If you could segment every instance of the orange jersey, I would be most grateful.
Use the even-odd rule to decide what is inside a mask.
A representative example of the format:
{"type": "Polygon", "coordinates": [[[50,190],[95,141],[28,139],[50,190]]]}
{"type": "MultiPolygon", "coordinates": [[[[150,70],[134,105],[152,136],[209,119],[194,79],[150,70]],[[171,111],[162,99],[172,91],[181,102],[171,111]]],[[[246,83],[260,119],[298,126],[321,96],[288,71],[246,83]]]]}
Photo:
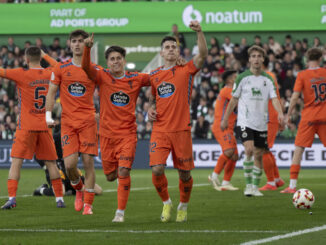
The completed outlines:
{"type": "Polygon", "coordinates": [[[117,78],[111,75],[108,69],[102,69],[97,71],[96,78],[96,82],[99,86],[100,106],[100,125],[99,134],[109,138],[116,137],[120,138],[125,135],[136,134],[137,128],[135,112],[136,107],[136,103],[140,90],[144,86],[150,86],[149,75],[147,74],[135,72],[126,72],[124,76],[117,78]]]}
{"type": "Polygon", "coordinates": [[[51,69],[37,68],[27,69],[19,68],[14,69],[0,69],[0,76],[11,80],[15,82],[17,86],[17,92],[19,105],[19,118],[17,124],[17,128],[20,129],[40,131],[48,129],[45,119],[45,107],[46,97],[48,90],[50,79],[51,73],[51,69]]]}
{"type": "Polygon", "coordinates": [[[191,96],[194,76],[199,70],[194,64],[192,59],[184,66],[176,66],[166,69],[161,67],[151,72],[150,78],[152,89],[152,93],[156,101],[157,120],[153,124],[153,131],[162,132],[173,132],[187,130],[191,130],[190,111],[191,96]]]}
{"type": "Polygon", "coordinates": [[[325,120],[326,118],[325,114],[326,114],[326,68],[316,68],[314,69],[307,69],[298,73],[294,87],[294,92],[303,92],[304,102],[304,107],[301,113],[301,121],[310,121],[325,120]]]}
{"type": "MultiPolygon", "coordinates": [[[[269,100],[268,107],[268,122],[271,123],[278,123],[278,113],[275,109],[272,103],[272,100],[269,100]]],[[[266,73],[272,77],[274,82],[278,99],[280,102],[280,97],[278,85],[277,79],[274,73],[269,71],[266,71],[266,73]]]]}
{"type": "MultiPolygon", "coordinates": [[[[220,92],[217,98],[215,105],[215,112],[214,121],[212,129],[212,131],[215,131],[220,128],[220,124],[222,120],[224,117],[228,104],[232,97],[232,88],[228,87],[225,86],[220,92]]],[[[233,130],[237,116],[233,111],[229,118],[229,123],[228,128],[233,130]]]]}
{"type": "MultiPolygon", "coordinates": [[[[60,86],[60,99],[62,107],[62,113],[61,117],[62,121],[62,124],[67,124],[72,125],[76,128],[80,128],[89,122],[93,122],[95,119],[95,109],[93,100],[93,96],[95,88],[95,83],[89,79],[87,75],[82,68],[73,64],[72,59],[65,62],[58,63],[54,68],[51,77],[51,82],[56,85],[60,86]]],[[[94,66],[96,65],[92,64],[94,66]]]]}

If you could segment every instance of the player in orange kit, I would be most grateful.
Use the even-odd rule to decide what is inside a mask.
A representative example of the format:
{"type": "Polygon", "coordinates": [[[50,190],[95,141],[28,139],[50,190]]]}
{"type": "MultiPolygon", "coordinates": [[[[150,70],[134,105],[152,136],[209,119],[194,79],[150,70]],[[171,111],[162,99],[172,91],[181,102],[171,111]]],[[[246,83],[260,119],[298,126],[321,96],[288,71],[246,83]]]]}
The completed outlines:
{"type": "Polygon", "coordinates": [[[150,165],[152,168],[152,181],[163,203],[163,210],[161,216],[161,221],[166,222],[170,220],[172,207],[172,203],[168,191],[168,182],[164,173],[167,157],[172,150],[174,167],[178,169],[179,175],[179,181],[180,201],[177,213],[177,222],[183,222],[187,220],[187,208],[192,188],[193,182],[190,171],[194,168],[192,146],[190,113],[189,109],[191,100],[191,94],[194,76],[203,64],[208,52],[205,38],[198,21],[191,21],[189,27],[197,33],[199,53],[190,61],[184,66],[177,66],[176,62],[179,55],[180,51],[175,38],[171,37],[165,37],[161,43],[161,55],[165,61],[163,66],[151,72],[150,78],[152,89],[152,96],[150,99],[151,106],[148,112],[149,119],[153,121],[153,129],[150,142],[150,165]]]}
{"type": "MultiPolygon", "coordinates": [[[[267,183],[263,187],[259,188],[260,191],[275,190],[279,187],[283,186],[285,183],[280,177],[278,168],[276,164],[276,160],[273,154],[269,150],[264,152],[263,157],[263,166],[267,179],[267,183]]],[[[273,146],[279,129],[282,130],[279,126],[278,118],[278,114],[274,107],[273,108],[272,100],[270,100],[268,106],[268,128],[267,133],[268,149],[271,149],[273,146]]],[[[271,76],[274,82],[277,95],[280,102],[280,96],[278,87],[278,83],[276,77],[274,73],[267,70],[268,65],[270,60],[266,56],[263,63],[263,69],[267,74],[271,76]]]]}
{"type": "Polygon", "coordinates": [[[224,114],[229,102],[232,97],[232,91],[233,85],[237,75],[237,72],[233,70],[224,72],[222,77],[225,85],[219,94],[215,104],[215,115],[214,122],[212,127],[212,131],[216,139],[221,146],[223,153],[218,159],[217,163],[213,172],[207,177],[217,191],[228,190],[234,191],[240,189],[233,186],[230,182],[232,176],[235,168],[236,162],[238,159],[237,141],[234,135],[234,128],[236,120],[236,113],[233,112],[230,117],[229,122],[228,129],[223,132],[220,128],[220,123],[223,118],[224,114]],[[218,176],[222,171],[224,168],[224,177],[221,185],[218,176]]]}
{"type": "Polygon", "coordinates": [[[71,181],[71,184],[76,191],[75,210],[80,212],[84,206],[83,215],[88,215],[93,214],[92,209],[92,205],[94,198],[95,173],[93,156],[98,154],[97,124],[95,118],[95,109],[93,100],[93,96],[95,88],[95,83],[91,81],[81,67],[84,44],[84,40],[90,35],[82,30],[76,30],[70,33],[70,47],[73,54],[73,58],[65,62],[58,63],[54,68],[52,75],[46,102],[46,121],[49,127],[54,126],[54,121],[51,116],[56,94],[58,88],[60,88],[60,99],[62,107],[61,122],[61,139],[63,150],[63,156],[68,177],[71,181]],[[85,184],[82,183],[77,167],[79,152],[81,156],[85,173],[85,184]]]}
{"type": "Polygon", "coordinates": [[[295,148],[290,169],[290,185],[280,193],[295,193],[296,191],[297,181],[302,157],[305,147],[311,147],[314,139],[314,135],[317,134],[321,142],[326,146],[326,97],[325,93],[326,89],[326,69],[320,67],[323,55],[321,50],[318,48],[312,48],[307,51],[308,69],[305,70],[298,73],[296,80],[287,115],[288,121],[290,122],[293,110],[297,103],[301,93],[303,93],[304,107],[301,113],[301,117],[295,141],[295,148]]]}
{"type": "Polygon", "coordinates": [[[118,205],[113,222],[124,222],[124,215],[130,191],[131,180],[130,173],[135,156],[137,140],[137,129],[135,113],[137,99],[141,88],[150,85],[148,74],[133,72],[126,72],[125,69],[126,59],[125,61],[126,51],[124,48],[117,46],[112,46],[106,50],[105,55],[107,62],[108,69],[99,69],[92,66],[90,62],[90,50],[93,44],[93,36],[85,40],[86,43],[84,52],[82,66],[90,78],[99,86],[100,105],[100,127],[99,132],[103,171],[108,181],[115,181],[118,177],[118,188],[117,193],[118,205]]]}
{"type": "Polygon", "coordinates": [[[24,159],[32,159],[35,153],[38,159],[44,160],[49,172],[54,192],[56,197],[57,207],[61,208],[65,207],[63,199],[63,193],[61,180],[59,171],[56,165],[57,156],[51,131],[47,126],[45,120],[45,105],[46,95],[49,85],[49,81],[51,73],[51,69],[45,69],[40,66],[41,55],[51,64],[53,64],[51,58],[43,53],[41,54],[41,50],[37,47],[29,47],[25,53],[25,60],[28,65],[28,69],[19,68],[15,69],[0,69],[0,76],[11,80],[15,82],[17,86],[17,90],[19,101],[19,118],[17,122],[17,126],[11,152],[12,162],[9,172],[8,180],[7,184],[8,188],[9,200],[0,208],[7,209],[16,207],[16,195],[18,184],[20,177],[20,171],[24,159]]]}

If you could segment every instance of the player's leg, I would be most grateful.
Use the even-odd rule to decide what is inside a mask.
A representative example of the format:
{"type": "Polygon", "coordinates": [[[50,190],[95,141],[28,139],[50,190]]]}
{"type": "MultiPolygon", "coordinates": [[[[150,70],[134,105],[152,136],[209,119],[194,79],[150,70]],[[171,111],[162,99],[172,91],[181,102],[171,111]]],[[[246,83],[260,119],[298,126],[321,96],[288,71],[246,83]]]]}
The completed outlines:
{"type": "Polygon", "coordinates": [[[234,172],[237,160],[238,160],[238,153],[237,148],[232,148],[234,149],[226,150],[224,154],[229,157],[229,159],[225,166],[224,171],[224,177],[222,182],[221,189],[222,191],[227,190],[233,191],[238,190],[240,189],[238,188],[233,186],[230,182],[234,172]]]}
{"type": "Polygon", "coordinates": [[[117,156],[119,163],[119,178],[117,194],[118,204],[118,208],[114,217],[113,222],[124,222],[124,215],[128,200],[130,192],[131,180],[130,173],[135,156],[136,151],[137,139],[135,134],[130,137],[122,138],[117,147],[119,153],[117,156]]]}
{"type": "Polygon", "coordinates": [[[300,168],[302,157],[305,147],[311,147],[311,146],[313,142],[315,133],[316,133],[318,128],[313,125],[312,125],[306,121],[300,121],[295,141],[295,147],[294,154],[292,159],[292,163],[290,169],[290,183],[288,187],[281,191],[281,193],[295,193],[297,184],[298,177],[300,170],[300,168]]]}
{"type": "Polygon", "coordinates": [[[163,210],[161,214],[161,222],[167,222],[171,219],[172,203],[168,191],[168,181],[165,175],[165,167],[167,158],[171,150],[171,146],[169,141],[165,133],[152,132],[150,143],[150,166],[152,170],[152,182],[157,192],[163,203],[163,210]]]}

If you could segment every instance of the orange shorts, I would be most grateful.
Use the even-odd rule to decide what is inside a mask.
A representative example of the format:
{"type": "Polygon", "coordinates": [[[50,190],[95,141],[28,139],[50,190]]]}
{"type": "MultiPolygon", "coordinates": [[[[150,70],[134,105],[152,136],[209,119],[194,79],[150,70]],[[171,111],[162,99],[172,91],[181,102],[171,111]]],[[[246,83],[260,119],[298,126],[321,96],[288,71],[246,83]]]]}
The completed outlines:
{"type": "Polygon", "coordinates": [[[320,141],[324,144],[322,145],[326,146],[326,122],[324,121],[300,121],[295,141],[295,145],[297,146],[306,147],[311,147],[312,144],[314,139],[314,134],[318,134],[320,141]]]}
{"type": "Polygon", "coordinates": [[[188,171],[194,168],[194,164],[192,146],[192,139],[190,131],[180,131],[176,132],[169,133],[157,132],[152,132],[150,143],[150,166],[153,166],[161,164],[165,164],[170,152],[172,151],[173,162],[174,168],[182,170],[188,171]]]}
{"type": "Polygon", "coordinates": [[[77,152],[92,155],[98,155],[98,148],[97,125],[94,119],[94,124],[90,124],[84,127],[80,128],[76,128],[70,127],[66,125],[61,125],[61,141],[63,152],[63,156],[64,158],[72,154],[77,152]]]}
{"type": "Polygon", "coordinates": [[[11,157],[26,159],[32,159],[35,153],[37,159],[42,160],[49,160],[54,161],[58,158],[57,156],[51,129],[47,130],[40,131],[28,130],[21,130],[17,129],[15,135],[13,142],[11,153],[11,157]]]}
{"type": "Polygon", "coordinates": [[[277,123],[268,123],[268,129],[267,134],[268,132],[267,138],[268,144],[268,148],[272,148],[274,144],[279,128],[279,124],[277,123]]]}
{"type": "Polygon", "coordinates": [[[126,168],[131,169],[135,157],[137,141],[137,136],[135,135],[122,138],[111,138],[100,136],[100,144],[102,164],[103,170],[106,175],[114,171],[119,167],[123,167],[126,168]]]}
{"type": "Polygon", "coordinates": [[[229,129],[222,131],[222,130],[218,128],[219,129],[214,130],[213,133],[216,139],[220,145],[222,149],[223,153],[226,150],[231,149],[235,149],[237,148],[237,144],[236,139],[234,135],[234,131],[230,129],[229,129]]]}

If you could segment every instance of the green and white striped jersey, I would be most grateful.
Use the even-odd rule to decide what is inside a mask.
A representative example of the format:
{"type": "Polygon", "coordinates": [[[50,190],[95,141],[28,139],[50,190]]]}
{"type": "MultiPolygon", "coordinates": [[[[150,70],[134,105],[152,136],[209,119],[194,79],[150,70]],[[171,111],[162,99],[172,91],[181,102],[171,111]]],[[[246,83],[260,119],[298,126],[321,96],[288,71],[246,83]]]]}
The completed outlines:
{"type": "Polygon", "coordinates": [[[257,76],[253,74],[250,70],[246,70],[246,71],[238,75],[233,89],[232,96],[239,99],[238,106],[238,110],[237,125],[247,127],[259,131],[267,131],[268,113],[268,103],[269,99],[277,97],[276,90],[273,80],[271,76],[264,72],[257,76]]]}

